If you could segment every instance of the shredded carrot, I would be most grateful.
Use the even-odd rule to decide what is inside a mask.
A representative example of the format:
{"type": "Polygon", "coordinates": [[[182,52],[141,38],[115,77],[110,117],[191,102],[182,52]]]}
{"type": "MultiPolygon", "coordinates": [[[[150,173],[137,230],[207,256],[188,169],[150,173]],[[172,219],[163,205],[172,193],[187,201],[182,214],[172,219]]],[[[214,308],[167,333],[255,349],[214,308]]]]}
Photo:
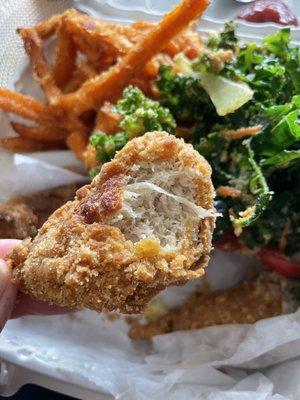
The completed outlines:
{"type": "Polygon", "coordinates": [[[242,193],[241,190],[238,189],[233,187],[227,186],[219,186],[216,190],[217,194],[222,197],[227,197],[236,198],[240,197],[242,193]]]}
{"type": "Polygon", "coordinates": [[[263,128],[263,126],[261,125],[254,125],[256,126],[244,127],[240,128],[236,130],[224,130],[223,133],[226,136],[232,139],[241,139],[247,137],[254,136],[261,132],[261,131],[263,128]]]}

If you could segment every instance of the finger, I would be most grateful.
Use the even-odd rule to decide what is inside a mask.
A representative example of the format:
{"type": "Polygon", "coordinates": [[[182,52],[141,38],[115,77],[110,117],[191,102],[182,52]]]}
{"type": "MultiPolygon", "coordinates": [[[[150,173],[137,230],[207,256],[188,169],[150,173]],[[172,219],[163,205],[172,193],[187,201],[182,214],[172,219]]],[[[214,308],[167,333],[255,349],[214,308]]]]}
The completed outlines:
{"type": "Polygon", "coordinates": [[[19,292],[16,303],[11,315],[11,318],[17,318],[26,315],[51,315],[69,313],[70,310],[62,308],[58,306],[54,305],[50,305],[45,302],[33,299],[27,295],[19,292]]]}
{"type": "Polygon", "coordinates": [[[11,239],[4,239],[0,241],[0,325],[2,320],[1,316],[3,315],[3,321],[1,327],[5,325],[5,318],[15,318],[27,315],[46,315],[63,314],[71,311],[55,305],[50,305],[46,302],[35,300],[22,293],[18,294],[15,304],[10,305],[7,297],[9,294],[13,294],[13,300],[15,302],[17,290],[10,282],[11,278],[11,272],[4,261],[1,258],[5,258],[8,252],[16,245],[21,242],[19,240],[11,239]],[[5,293],[6,301],[2,300],[5,304],[3,314],[2,312],[1,303],[1,295],[5,293]],[[8,283],[10,287],[8,289],[8,283]]]}
{"type": "Polygon", "coordinates": [[[14,306],[15,300],[17,293],[17,291],[15,287],[10,283],[9,283],[6,288],[0,299],[0,330],[2,330],[5,325],[6,322],[9,318],[11,313],[14,306]]]}
{"type": "Polygon", "coordinates": [[[2,330],[14,307],[17,291],[16,287],[11,283],[11,273],[9,269],[1,259],[1,267],[2,273],[4,277],[3,282],[0,276],[2,292],[0,296],[0,330],[2,330]],[[6,267],[6,272],[5,270],[6,267]]]}
{"type": "Polygon", "coordinates": [[[3,239],[1,240],[0,241],[0,258],[5,259],[7,253],[11,251],[13,247],[19,243],[20,243],[20,240],[12,239],[3,239]]]}
{"type": "Polygon", "coordinates": [[[0,299],[10,281],[11,277],[11,272],[8,267],[6,263],[2,260],[0,258],[0,299]]]}

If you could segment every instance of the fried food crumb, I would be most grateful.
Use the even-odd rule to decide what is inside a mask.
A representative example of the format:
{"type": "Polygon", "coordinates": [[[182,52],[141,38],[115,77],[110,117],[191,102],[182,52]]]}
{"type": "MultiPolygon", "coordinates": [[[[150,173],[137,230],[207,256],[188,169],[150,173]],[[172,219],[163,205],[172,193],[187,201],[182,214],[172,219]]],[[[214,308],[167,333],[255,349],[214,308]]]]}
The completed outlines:
{"type": "Polygon", "coordinates": [[[116,313],[106,313],[106,318],[107,316],[108,321],[113,322],[119,319],[120,317],[120,315],[116,313]]]}

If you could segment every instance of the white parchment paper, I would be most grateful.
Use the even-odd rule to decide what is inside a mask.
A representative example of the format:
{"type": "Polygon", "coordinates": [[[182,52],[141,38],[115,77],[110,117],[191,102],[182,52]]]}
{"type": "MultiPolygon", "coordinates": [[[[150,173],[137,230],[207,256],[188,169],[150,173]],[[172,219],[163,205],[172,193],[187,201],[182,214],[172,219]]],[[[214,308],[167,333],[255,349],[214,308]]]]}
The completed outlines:
{"type": "MultiPolygon", "coordinates": [[[[300,393],[299,367],[300,343],[300,310],[296,313],[263,320],[251,325],[229,325],[205,328],[200,330],[179,332],[158,336],[151,342],[132,342],[127,336],[128,327],[122,318],[112,322],[107,320],[105,316],[86,310],[72,315],[45,317],[27,317],[9,322],[0,337],[0,352],[3,359],[12,361],[26,367],[83,387],[107,393],[118,399],[134,400],[159,399],[237,399],[241,400],[280,399],[299,399],[300,393]]],[[[248,259],[218,251],[214,255],[208,269],[209,280],[214,288],[224,287],[220,277],[227,276],[225,287],[242,275],[251,265],[248,259]]],[[[170,303],[180,301],[191,288],[183,287],[168,290],[163,295],[164,301],[167,297],[170,303]]]]}
{"type": "Polygon", "coordinates": [[[0,202],[4,202],[17,195],[33,193],[42,190],[44,190],[74,182],[82,181],[84,178],[81,174],[74,173],[68,170],[35,158],[20,154],[12,154],[12,153],[0,150],[0,202]]]}
{"type": "MultiPolygon", "coordinates": [[[[2,360],[86,389],[96,390],[101,400],[101,393],[106,393],[117,399],[126,400],[176,400],[197,399],[222,400],[300,400],[300,309],[296,313],[263,320],[251,325],[231,325],[211,327],[200,330],[173,333],[156,337],[152,342],[132,342],[127,336],[128,327],[122,318],[110,323],[104,316],[88,310],[69,315],[46,317],[26,317],[8,322],[0,337],[0,355],[2,360]]],[[[61,166],[77,164],[69,153],[62,152],[33,155],[12,155],[1,151],[0,156],[0,202],[18,194],[32,192],[80,180],[81,176],[65,170],[61,166]]],[[[219,251],[214,253],[207,270],[207,278],[213,290],[227,288],[242,279],[247,270],[255,264],[252,260],[233,253],[229,255],[219,251]]],[[[129,20],[151,13],[151,9],[163,4],[163,8],[174,1],[163,2],[126,0],[91,0],[83,2],[79,0],[75,4],[104,17],[108,19],[129,20]],[[141,10],[136,13],[131,9],[138,6],[141,10]]],[[[180,303],[198,282],[193,282],[183,287],[170,288],[161,295],[167,307],[180,303]]],[[[28,67],[22,64],[13,78],[7,81],[11,88],[17,80],[18,89],[30,94],[37,94],[37,87],[28,82],[28,67]]],[[[0,384],[14,386],[14,373],[8,374],[0,373],[0,384]]],[[[1,118],[0,135],[12,134],[8,119],[1,118]]],[[[26,0],[26,15],[30,15],[30,4],[37,3],[26,0]]],[[[214,24],[206,20],[205,27],[213,28],[214,24]]],[[[42,6],[40,12],[42,20],[42,6]]]]}

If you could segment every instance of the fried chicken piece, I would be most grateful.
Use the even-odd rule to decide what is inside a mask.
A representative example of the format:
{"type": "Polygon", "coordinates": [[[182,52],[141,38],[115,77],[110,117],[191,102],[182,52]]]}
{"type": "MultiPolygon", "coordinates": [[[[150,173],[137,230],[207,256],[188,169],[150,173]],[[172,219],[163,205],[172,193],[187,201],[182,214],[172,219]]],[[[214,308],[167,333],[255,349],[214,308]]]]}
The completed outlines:
{"type": "MultiPolygon", "coordinates": [[[[32,209],[33,213],[37,216],[38,220],[37,226],[39,229],[52,213],[68,201],[73,199],[75,195],[78,186],[71,184],[40,192],[27,196],[20,197],[19,200],[23,202],[32,209]]],[[[18,199],[15,199],[16,202],[18,199]]]]}
{"type": "Polygon", "coordinates": [[[253,323],[261,319],[282,314],[282,304],[283,296],[282,281],[277,277],[271,274],[262,274],[254,280],[247,280],[225,291],[213,292],[193,292],[184,304],[172,309],[159,319],[143,324],[137,321],[133,322],[129,334],[130,338],[136,340],[145,339],[149,339],[156,335],[168,333],[180,330],[185,330],[198,329],[209,326],[236,323],[253,323]]]}
{"type": "Polygon", "coordinates": [[[152,297],[167,286],[181,284],[204,274],[204,268],[208,262],[215,219],[213,207],[214,192],[211,180],[211,168],[204,158],[188,144],[164,132],[151,132],[129,142],[112,161],[104,165],[100,173],[90,184],[78,190],[76,198],[56,211],[43,226],[33,241],[27,240],[15,248],[10,256],[10,262],[14,270],[14,281],[22,291],[36,298],[67,307],[79,309],[85,307],[99,311],[109,311],[118,310],[125,313],[137,313],[142,311],[152,297]]]}
{"type": "Polygon", "coordinates": [[[12,199],[6,203],[0,204],[0,239],[8,238],[23,239],[29,237],[34,237],[36,234],[38,229],[54,211],[69,200],[73,199],[76,191],[76,185],[69,185],[41,192],[26,196],[19,196],[12,199]]]}
{"type": "Polygon", "coordinates": [[[37,216],[33,213],[32,209],[25,204],[21,203],[4,203],[0,205],[0,238],[2,239],[6,238],[23,239],[29,236],[34,236],[37,231],[36,225],[37,227],[38,220],[37,216]]]}

